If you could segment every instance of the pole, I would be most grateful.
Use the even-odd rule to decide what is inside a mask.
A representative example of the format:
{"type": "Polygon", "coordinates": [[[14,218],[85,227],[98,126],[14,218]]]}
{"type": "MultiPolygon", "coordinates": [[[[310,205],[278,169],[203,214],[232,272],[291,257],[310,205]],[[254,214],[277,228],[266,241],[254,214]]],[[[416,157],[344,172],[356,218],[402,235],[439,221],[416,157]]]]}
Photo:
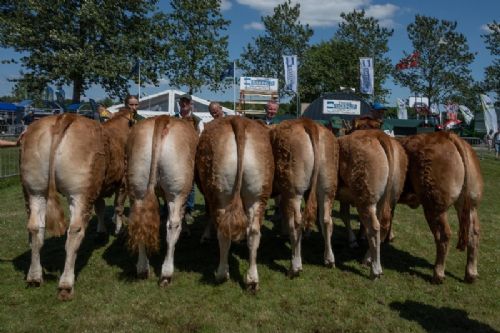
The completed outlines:
{"type": "Polygon", "coordinates": [[[141,63],[139,59],[138,61],[138,98],[140,101],[141,95],[141,74],[140,67],[141,63]]]}
{"type": "Polygon", "coordinates": [[[235,75],[236,75],[235,71],[236,67],[235,65],[236,61],[233,61],[233,111],[236,113],[235,101],[236,99],[235,84],[236,86],[235,75]]]}

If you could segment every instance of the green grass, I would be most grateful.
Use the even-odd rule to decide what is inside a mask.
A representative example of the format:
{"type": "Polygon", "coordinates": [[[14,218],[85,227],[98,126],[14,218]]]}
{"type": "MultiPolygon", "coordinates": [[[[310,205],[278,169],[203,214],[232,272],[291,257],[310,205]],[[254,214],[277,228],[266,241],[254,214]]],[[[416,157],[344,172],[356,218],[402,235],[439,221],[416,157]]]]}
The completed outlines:
{"type": "MultiPolygon", "coordinates": [[[[180,238],[175,255],[176,270],[172,285],[164,290],[156,286],[164,251],[150,260],[155,274],[147,280],[138,280],[134,278],[135,257],[126,250],[121,239],[111,236],[106,245],[96,245],[95,217],[91,221],[77,260],[77,276],[74,301],[62,303],[56,299],[57,282],[64,265],[64,238],[47,238],[42,253],[42,261],[45,271],[45,283],[39,288],[27,288],[24,280],[30,261],[24,202],[18,178],[0,180],[0,332],[81,332],[86,331],[195,332],[492,332],[500,330],[499,235],[500,211],[498,197],[500,190],[500,163],[487,154],[481,162],[485,183],[484,199],[480,209],[481,235],[478,282],[471,285],[464,283],[465,253],[454,249],[457,239],[457,221],[455,212],[450,211],[450,221],[453,231],[452,244],[447,262],[446,279],[443,285],[430,284],[435,250],[433,239],[420,209],[412,210],[404,206],[397,206],[394,229],[397,235],[394,242],[382,248],[383,277],[376,281],[369,280],[369,269],[358,262],[363,256],[363,249],[352,250],[348,248],[345,228],[340,223],[336,206],[333,242],[337,268],[329,269],[322,266],[323,244],[321,236],[315,231],[303,243],[304,270],[300,277],[291,280],[285,275],[289,265],[290,252],[288,241],[278,237],[271,222],[265,221],[258,257],[261,290],[254,296],[243,289],[243,277],[248,266],[248,252],[245,244],[233,244],[230,255],[231,279],[225,284],[216,284],[213,273],[218,263],[218,247],[216,242],[201,246],[198,241],[205,223],[201,196],[197,196],[197,212],[191,238],[180,238]]],[[[108,199],[107,218],[112,216],[111,203],[108,199]]]]}

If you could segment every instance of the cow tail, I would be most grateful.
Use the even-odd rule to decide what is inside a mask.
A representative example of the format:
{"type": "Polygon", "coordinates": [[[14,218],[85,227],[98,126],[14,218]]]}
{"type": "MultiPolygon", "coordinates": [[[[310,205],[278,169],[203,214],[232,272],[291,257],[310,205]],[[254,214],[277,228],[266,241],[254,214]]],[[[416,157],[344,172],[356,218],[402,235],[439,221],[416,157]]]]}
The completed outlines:
{"type": "Polygon", "coordinates": [[[61,236],[66,230],[67,226],[67,222],[65,221],[64,212],[61,206],[58,193],[57,192],[55,174],[55,157],[56,151],[62,140],[67,129],[76,118],[73,116],[64,114],[57,117],[56,123],[52,127],[52,139],[49,156],[49,170],[47,196],[46,221],[46,227],[47,231],[55,236],[61,236]]]}
{"type": "Polygon", "coordinates": [[[320,164],[319,157],[319,131],[318,127],[314,122],[310,120],[306,120],[304,126],[305,131],[309,135],[313,149],[314,158],[313,163],[313,171],[311,179],[311,186],[307,197],[303,216],[304,226],[305,229],[311,229],[315,223],[317,214],[317,186],[319,174],[319,168],[320,164]]]}
{"type": "Polygon", "coordinates": [[[233,240],[239,240],[246,231],[247,223],[247,218],[244,211],[241,196],[241,190],[243,178],[243,160],[246,141],[246,128],[245,123],[236,117],[231,119],[231,125],[235,136],[237,151],[237,169],[235,182],[231,197],[231,201],[225,210],[221,212],[217,219],[219,221],[218,228],[225,236],[233,240]]]}
{"type": "Polygon", "coordinates": [[[389,235],[392,224],[392,208],[394,200],[393,195],[393,190],[395,167],[395,163],[396,163],[394,154],[393,147],[390,137],[380,132],[380,136],[378,140],[382,147],[385,153],[388,163],[388,177],[385,191],[381,199],[381,202],[379,206],[380,212],[379,217],[379,221],[381,229],[380,240],[383,241],[389,235]]]}
{"type": "Polygon", "coordinates": [[[140,244],[144,245],[147,251],[151,253],[158,252],[160,243],[159,238],[160,220],[159,207],[159,203],[155,193],[155,189],[157,181],[158,161],[160,153],[162,137],[168,135],[168,126],[170,118],[167,116],[160,116],[155,119],[151,150],[151,160],[149,176],[147,188],[144,198],[132,200],[133,202],[130,216],[128,245],[131,250],[137,251],[140,244]]]}
{"type": "Polygon", "coordinates": [[[462,210],[458,213],[459,217],[459,225],[458,240],[456,248],[462,251],[465,250],[468,243],[469,235],[469,231],[471,220],[471,214],[472,207],[471,200],[469,194],[468,182],[469,178],[469,155],[465,146],[465,143],[454,134],[450,134],[449,138],[453,143],[456,147],[462,159],[464,167],[464,183],[462,189],[461,196],[463,197],[463,201],[462,210]]]}

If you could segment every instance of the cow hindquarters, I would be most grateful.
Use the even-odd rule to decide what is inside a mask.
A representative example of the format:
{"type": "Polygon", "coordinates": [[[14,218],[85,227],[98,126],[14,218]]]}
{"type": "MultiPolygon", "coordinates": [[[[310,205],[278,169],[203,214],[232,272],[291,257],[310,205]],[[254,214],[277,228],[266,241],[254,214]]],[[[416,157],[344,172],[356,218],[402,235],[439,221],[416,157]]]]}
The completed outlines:
{"type": "Polygon", "coordinates": [[[42,196],[30,195],[32,196],[28,196],[29,208],[29,220],[27,228],[30,234],[31,256],[31,262],[27,277],[27,282],[29,286],[39,286],[43,281],[43,272],[40,257],[40,251],[44,242],[46,207],[46,199],[42,196]]]}

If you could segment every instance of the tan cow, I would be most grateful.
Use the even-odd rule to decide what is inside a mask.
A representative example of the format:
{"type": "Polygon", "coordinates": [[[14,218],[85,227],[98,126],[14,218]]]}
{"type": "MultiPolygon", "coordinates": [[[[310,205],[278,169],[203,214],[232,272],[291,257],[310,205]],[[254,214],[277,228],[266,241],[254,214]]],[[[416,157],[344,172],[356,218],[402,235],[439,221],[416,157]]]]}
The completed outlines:
{"type": "Polygon", "coordinates": [[[445,264],[451,233],[450,227],[447,221],[447,210],[452,204],[457,212],[459,223],[458,243],[457,248],[463,251],[467,246],[467,262],[465,274],[465,282],[472,282],[478,277],[477,260],[480,228],[478,213],[478,208],[483,192],[483,180],[480,169],[478,157],[470,145],[453,133],[447,132],[437,132],[428,134],[421,134],[403,138],[401,142],[409,157],[409,165],[406,185],[404,193],[399,200],[415,208],[422,204],[427,222],[434,236],[436,247],[436,257],[434,269],[433,282],[442,283],[445,277],[445,264]]]}
{"type": "Polygon", "coordinates": [[[281,195],[280,205],[283,218],[288,227],[292,252],[291,266],[289,272],[292,277],[298,275],[302,269],[301,244],[302,230],[312,227],[318,217],[324,239],[324,262],[326,266],[334,267],[334,256],[331,244],[331,239],[333,228],[331,213],[335,193],[337,189],[339,146],[336,139],[332,133],[324,127],[307,118],[283,121],[272,130],[272,142],[275,165],[274,191],[281,195]],[[304,197],[306,202],[304,212],[301,211],[301,204],[304,197]]]}
{"type": "Polygon", "coordinates": [[[196,168],[200,186],[209,207],[211,218],[216,227],[219,244],[220,256],[219,266],[216,273],[216,279],[220,281],[229,279],[228,258],[229,249],[232,240],[240,240],[246,235],[249,251],[250,266],[246,276],[246,283],[249,289],[254,291],[258,290],[259,282],[256,260],[260,239],[260,230],[267,202],[272,190],[272,182],[274,170],[274,164],[268,129],[263,124],[243,117],[229,116],[211,122],[207,124],[200,138],[196,156],[196,168]]]}
{"type": "MultiPolygon", "coordinates": [[[[74,267],[78,248],[82,242],[91,212],[92,204],[108,193],[108,189],[121,182],[122,176],[123,152],[119,157],[111,150],[119,146],[99,123],[84,117],[66,113],[61,115],[45,117],[34,123],[27,129],[22,141],[20,163],[22,184],[29,215],[28,228],[30,233],[32,254],[30,267],[27,277],[28,284],[38,286],[43,280],[40,258],[40,250],[43,245],[45,229],[57,236],[63,234],[67,228],[57,191],[68,198],[70,215],[66,244],[66,258],[64,271],[59,281],[58,296],[60,300],[70,300],[74,294],[74,267]]],[[[131,114],[127,112],[119,115],[113,122],[126,133],[130,124],[131,114]]]]}
{"type": "MultiPolygon", "coordinates": [[[[407,157],[401,145],[394,139],[379,130],[360,130],[339,138],[340,151],[339,164],[339,185],[336,199],[342,202],[356,207],[363,225],[367,231],[369,249],[365,258],[365,263],[370,264],[372,278],[379,277],[382,273],[382,268],[380,260],[380,240],[385,238],[390,231],[394,208],[403,189],[407,166],[407,157]]],[[[341,215],[345,224],[349,225],[349,214],[345,214],[345,209],[341,215]]]]}
{"type": "Polygon", "coordinates": [[[159,247],[159,232],[160,222],[159,205],[155,190],[164,200],[168,206],[169,212],[166,225],[167,237],[167,252],[161,269],[160,286],[166,286],[170,283],[174,270],[174,250],[182,228],[181,221],[184,211],[184,204],[193,184],[195,155],[198,138],[198,134],[190,122],[167,116],[159,116],[144,120],[135,125],[129,137],[127,152],[127,180],[131,206],[129,221],[129,245],[134,251],[138,251],[137,273],[139,277],[147,277],[149,273],[149,265],[147,253],[157,251],[159,247]]]}

